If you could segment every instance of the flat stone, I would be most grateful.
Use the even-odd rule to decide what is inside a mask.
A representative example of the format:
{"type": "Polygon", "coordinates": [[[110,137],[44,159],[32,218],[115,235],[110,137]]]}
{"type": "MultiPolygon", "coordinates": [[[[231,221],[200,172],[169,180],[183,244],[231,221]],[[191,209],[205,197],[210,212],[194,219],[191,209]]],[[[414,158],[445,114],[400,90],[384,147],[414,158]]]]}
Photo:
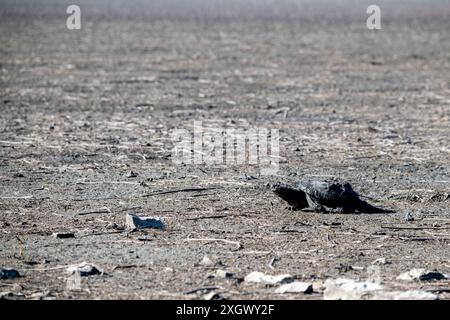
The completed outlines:
{"type": "Polygon", "coordinates": [[[267,275],[261,272],[254,271],[247,275],[244,279],[245,282],[262,283],[274,285],[275,284],[281,284],[293,282],[293,278],[291,275],[285,274],[275,276],[267,275]]]}
{"type": "Polygon", "coordinates": [[[126,217],[126,227],[129,229],[142,229],[146,228],[159,229],[165,229],[165,225],[159,217],[140,217],[136,215],[132,214],[127,214],[126,217]]]}
{"type": "Polygon", "coordinates": [[[391,263],[385,258],[379,258],[375,260],[371,263],[374,265],[386,265],[391,263]]]}
{"type": "Polygon", "coordinates": [[[416,281],[414,280],[422,281],[439,280],[448,279],[448,276],[444,274],[437,271],[433,271],[421,268],[417,268],[401,274],[397,277],[398,280],[409,281],[416,281]]]}
{"type": "Polygon", "coordinates": [[[77,265],[68,267],[66,270],[66,272],[71,274],[75,273],[79,273],[81,277],[82,276],[87,276],[94,275],[103,274],[103,271],[101,270],[96,266],[95,265],[84,262],[81,263],[77,265]]]}
{"type": "Polygon", "coordinates": [[[411,290],[409,291],[388,291],[374,292],[373,294],[369,294],[369,299],[374,300],[437,300],[438,296],[430,292],[419,290],[411,290]]]}
{"type": "Polygon", "coordinates": [[[0,269],[0,279],[12,279],[20,277],[20,275],[18,271],[13,269],[1,268],[0,269]]]}
{"type": "Polygon", "coordinates": [[[275,293],[282,293],[280,294],[289,293],[303,293],[308,294],[313,292],[313,287],[311,283],[301,282],[297,281],[293,281],[295,282],[285,284],[281,286],[275,290],[275,293]]]}
{"type": "Polygon", "coordinates": [[[223,279],[225,278],[229,278],[233,277],[234,274],[225,270],[223,270],[219,269],[218,271],[217,269],[214,275],[215,278],[223,279]]]}
{"type": "Polygon", "coordinates": [[[7,291],[3,292],[0,292],[0,300],[22,300],[26,298],[24,294],[20,293],[15,293],[7,291]]]}
{"type": "Polygon", "coordinates": [[[211,267],[215,265],[215,264],[206,254],[199,263],[199,265],[206,267],[211,267]]]}
{"type": "Polygon", "coordinates": [[[357,281],[350,279],[340,278],[338,279],[329,279],[325,281],[324,286],[325,287],[324,294],[324,300],[357,300],[362,299],[366,295],[371,292],[384,289],[380,284],[372,282],[363,282],[357,281]]]}

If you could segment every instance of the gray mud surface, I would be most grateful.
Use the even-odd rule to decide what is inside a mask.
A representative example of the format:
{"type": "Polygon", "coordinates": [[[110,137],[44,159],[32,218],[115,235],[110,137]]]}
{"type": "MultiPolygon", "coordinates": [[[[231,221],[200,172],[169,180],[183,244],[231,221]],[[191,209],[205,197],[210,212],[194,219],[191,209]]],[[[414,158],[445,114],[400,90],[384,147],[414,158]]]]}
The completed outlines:
{"type": "Polygon", "coordinates": [[[340,277],[367,280],[374,260],[385,257],[389,263],[378,267],[381,284],[391,290],[419,289],[437,293],[441,299],[449,298],[450,280],[401,282],[396,276],[413,268],[427,268],[450,274],[450,7],[448,1],[381,1],[383,30],[368,30],[365,26],[367,1],[294,5],[291,0],[239,6],[238,1],[214,1],[207,7],[202,0],[176,7],[175,1],[113,3],[81,1],[82,29],[74,32],[65,28],[67,1],[0,1],[0,267],[16,268],[23,277],[0,281],[0,292],[9,292],[13,298],[104,299],[200,299],[204,293],[184,294],[191,289],[217,286],[216,292],[229,299],[323,299],[323,281],[340,277]],[[276,175],[261,175],[257,165],[180,165],[173,163],[171,133],[177,129],[193,130],[194,121],[201,121],[204,127],[231,129],[263,128],[280,130],[280,169],[276,175]],[[391,214],[320,214],[289,210],[266,186],[274,182],[293,183],[300,177],[323,177],[338,176],[351,182],[354,189],[375,205],[397,211],[391,214]],[[313,294],[276,294],[273,287],[241,281],[252,270],[274,275],[288,273],[300,280],[315,283],[313,294]],[[66,266],[85,261],[98,265],[106,273],[82,278],[80,291],[67,288],[66,266]],[[163,218],[167,229],[129,232],[124,229],[126,212],[163,218]],[[219,268],[235,273],[229,280],[209,277],[219,268]],[[74,232],[75,238],[61,239],[51,236],[55,232],[74,232]],[[156,194],[152,193],[203,187],[207,190],[156,194]],[[214,263],[209,266],[199,264],[206,254],[214,263]],[[409,211],[415,221],[404,220],[409,211]]]}

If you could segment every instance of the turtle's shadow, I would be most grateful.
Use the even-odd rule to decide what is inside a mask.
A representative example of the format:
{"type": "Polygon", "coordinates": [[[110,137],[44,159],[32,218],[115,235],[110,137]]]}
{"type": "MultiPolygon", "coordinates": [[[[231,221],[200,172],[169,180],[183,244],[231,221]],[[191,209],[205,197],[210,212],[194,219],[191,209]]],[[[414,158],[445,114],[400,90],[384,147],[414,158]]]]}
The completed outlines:
{"type": "Polygon", "coordinates": [[[371,212],[360,211],[354,210],[356,211],[333,211],[319,210],[312,208],[303,208],[301,209],[293,207],[287,207],[288,210],[292,211],[308,213],[316,213],[333,215],[334,214],[347,214],[352,215],[373,214],[392,214],[397,212],[394,210],[384,209],[376,207],[372,207],[374,208],[371,212]]]}

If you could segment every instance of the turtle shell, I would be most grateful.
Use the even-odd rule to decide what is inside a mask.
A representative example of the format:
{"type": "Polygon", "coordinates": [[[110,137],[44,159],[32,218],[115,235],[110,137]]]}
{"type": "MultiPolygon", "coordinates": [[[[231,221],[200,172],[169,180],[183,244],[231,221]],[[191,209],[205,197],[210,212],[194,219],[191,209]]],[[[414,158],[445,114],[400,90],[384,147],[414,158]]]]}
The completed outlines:
{"type": "Polygon", "coordinates": [[[306,193],[314,203],[332,208],[347,207],[360,202],[360,198],[348,182],[324,181],[308,180],[298,182],[298,189],[306,193]]]}

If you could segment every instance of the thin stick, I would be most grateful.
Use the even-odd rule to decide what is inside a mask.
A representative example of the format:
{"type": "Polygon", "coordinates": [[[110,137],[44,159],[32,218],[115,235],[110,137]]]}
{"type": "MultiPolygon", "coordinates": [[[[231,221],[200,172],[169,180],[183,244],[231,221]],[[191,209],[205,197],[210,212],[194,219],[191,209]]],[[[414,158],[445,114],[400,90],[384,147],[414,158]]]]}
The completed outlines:
{"type": "Polygon", "coordinates": [[[187,238],[189,239],[184,239],[184,241],[198,241],[215,242],[222,242],[237,245],[240,249],[241,245],[240,242],[228,240],[227,239],[209,238],[187,238]]]}
{"type": "Polygon", "coordinates": [[[12,196],[0,197],[0,199],[30,199],[35,197],[31,195],[27,196],[12,196]]]}
{"type": "Polygon", "coordinates": [[[91,211],[83,212],[78,213],[78,215],[82,216],[83,215],[95,214],[102,213],[111,213],[111,210],[109,208],[105,207],[103,208],[102,208],[95,210],[91,211]]]}
{"type": "Polygon", "coordinates": [[[84,181],[80,181],[75,183],[78,185],[82,185],[95,184],[125,184],[138,185],[141,184],[137,182],[125,181],[88,181],[89,182],[84,181]]]}
{"type": "Polygon", "coordinates": [[[187,188],[185,189],[173,190],[158,192],[147,194],[142,195],[141,197],[148,197],[158,195],[169,194],[183,192],[198,192],[211,190],[215,190],[217,188],[187,188]]]}
{"type": "Polygon", "coordinates": [[[123,233],[126,231],[122,230],[118,230],[116,231],[104,232],[94,233],[82,235],[78,238],[80,238],[92,236],[104,235],[113,234],[123,233]]]}
{"type": "Polygon", "coordinates": [[[117,265],[112,268],[111,272],[113,272],[118,269],[124,269],[133,268],[137,268],[138,266],[134,264],[130,264],[132,265],[117,265]]]}
{"type": "Polygon", "coordinates": [[[211,286],[207,287],[205,287],[195,288],[188,291],[184,292],[184,294],[191,294],[195,293],[199,291],[210,291],[214,290],[219,289],[219,287],[211,286]]]}
{"type": "Polygon", "coordinates": [[[387,229],[407,230],[428,230],[426,229],[433,230],[450,229],[450,227],[425,227],[427,226],[421,227],[408,227],[390,226],[381,226],[382,228],[387,229]]]}
{"type": "Polygon", "coordinates": [[[184,219],[187,220],[192,220],[209,219],[215,219],[227,217],[229,217],[232,215],[214,215],[212,216],[203,216],[190,218],[184,219]]]}

